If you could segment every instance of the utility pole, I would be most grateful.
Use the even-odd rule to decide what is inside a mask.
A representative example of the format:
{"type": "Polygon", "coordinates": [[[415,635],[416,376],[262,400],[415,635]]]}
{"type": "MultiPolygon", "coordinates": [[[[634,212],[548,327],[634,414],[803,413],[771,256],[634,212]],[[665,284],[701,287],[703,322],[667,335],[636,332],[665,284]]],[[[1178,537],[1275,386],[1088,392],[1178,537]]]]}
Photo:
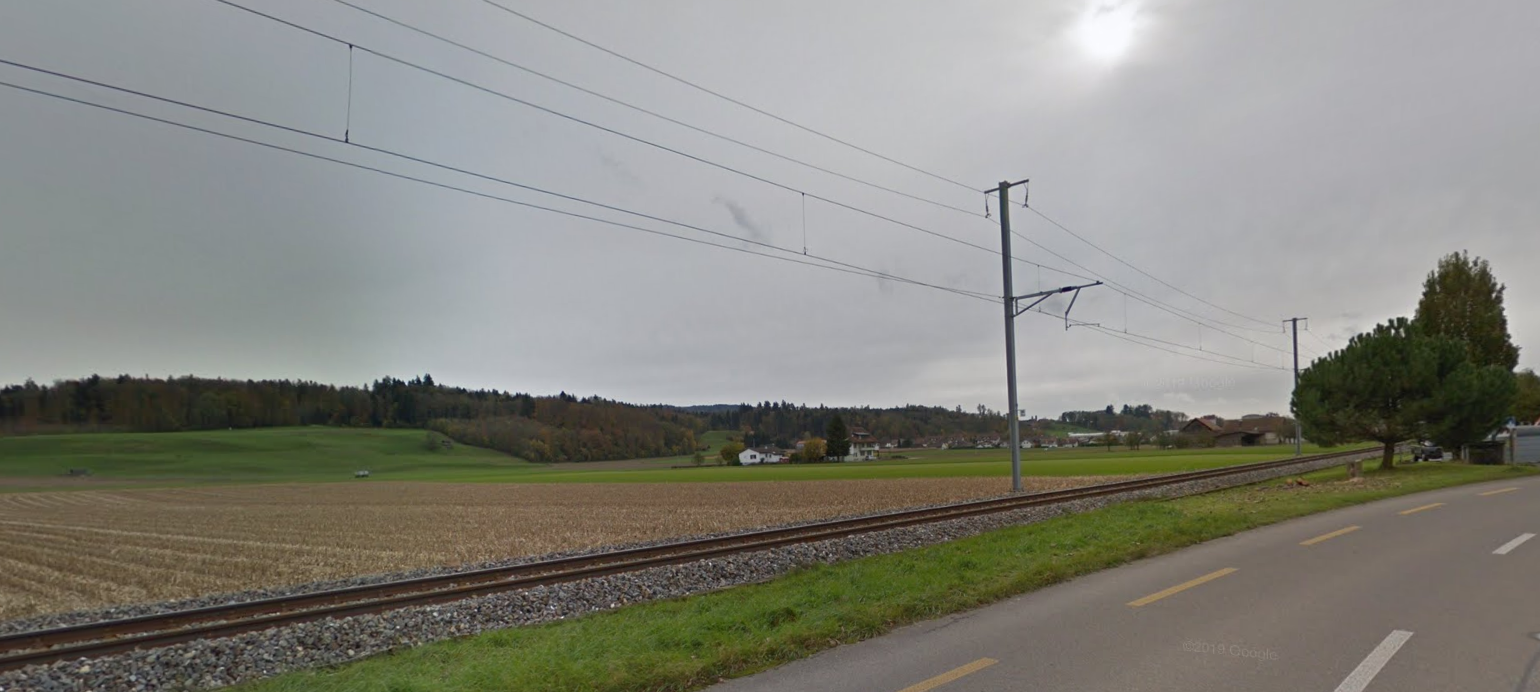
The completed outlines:
{"type": "Polygon", "coordinates": [[[1024,180],[1017,183],[1001,181],[997,187],[1002,242],[1003,296],[1008,394],[1009,427],[1011,451],[1012,492],[1022,492],[1020,447],[1019,440],[1019,420],[1014,321],[1016,314],[1012,270],[1011,233],[1009,219],[1009,189],[1015,185],[1022,185],[1028,181],[1024,180]]]}
{"type": "MultiPolygon", "coordinates": [[[[1299,357],[1298,334],[1298,322],[1309,319],[1296,317],[1284,320],[1292,325],[1293,357],[1293,375],[1294,391],[1296,395],[1299,379],[1299,357]]],[[[1302,437],[1301,426],[1297,412],[1293,412],[1295,420],[1295,457],[1302,456],[1302,437]]]]}
{"type": "MultiPolygon", "coordinates": [[[[1004,180],[994,189],[983,192],[998,192],[1002,243],[1003,299],[1005,329],[1008,401],[1013,492],[1022,492],[1018,398],[1015,356],[1015,338],[1014,319],[1054,295],[1073,292],[1076,299],[1081,288],[1101,285],[1100,281],[1090,284],[1041,291],[1021,296],[1014,295],[1012,272],[1011,231],[1009,223],[1009,189],[1026,184],[1027,179],[1013,183],[1004,180]],[[1038,299],[1024,307],[1020,306],[1020,301],[1032,298],[1038,299]]],[[[1068,314],[1074,303],[1073,298],[1064,315],[1068,327],[1068,314]]]]}

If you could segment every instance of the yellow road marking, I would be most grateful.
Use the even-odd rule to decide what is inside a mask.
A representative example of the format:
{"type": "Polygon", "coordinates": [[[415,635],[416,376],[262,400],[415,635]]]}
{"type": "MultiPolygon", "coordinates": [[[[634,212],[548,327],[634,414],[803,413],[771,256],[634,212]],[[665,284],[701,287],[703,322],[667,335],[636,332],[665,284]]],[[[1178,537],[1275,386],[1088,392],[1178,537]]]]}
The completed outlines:
{"type": "Polygon", "coordinates": [[[1237,571],[1237,568],[1224,568],[1189,581],[1128,603],[1127,605],[1133,607],[1140,607],[1219,578],[1237,571]]]}
{"type": "Polygon", "coordinates": [[[1434,503],[1398,512],[1402,515],[1407,515],[1443,506],[1446,503],[1434,503]]]}
{"type": "Polygon", "coordinates": [[[1507,488],[1499,489],[1485,492],[1477,493],[1481,496],[1490,496],[1514,491],[1518,490],[1518,487],[1509,487],[1507,488]]]}
{"type": "Polygon", "coordinates": [[[1361,526],[1351,526],[1319,536],[1301,542],[1300,545],[1305,546],[1309,546],[1352,532],[1358,530],[1361,526]]]}
{"type": "Polygon", "coordinates": [[[905,688],[899,692],[926,692],[998,663],[996,659],[982,658],[970,663],[911,686],[905,688]]]}

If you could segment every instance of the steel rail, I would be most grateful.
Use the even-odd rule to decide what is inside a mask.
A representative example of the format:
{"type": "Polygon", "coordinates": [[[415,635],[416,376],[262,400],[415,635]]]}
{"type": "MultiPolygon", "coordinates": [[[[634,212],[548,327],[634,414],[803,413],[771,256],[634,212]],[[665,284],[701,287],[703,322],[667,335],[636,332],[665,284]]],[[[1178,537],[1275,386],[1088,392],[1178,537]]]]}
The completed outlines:
{"type": "Polygon", "coordinates": [[[1372,453],[1376,449],[1356,449],[1332,453],[1200,470],[1059,490],[904,510],[634,548],[407,579],[70,626],[0,636],[0,671],[66,660],[96,657],[138,649],[157,648],[195,640],[218,638],[309,621],[378,612],[406,607],[441,603],[506,591],[517,590],[853,535],[1160,488],[1372,453]]]}

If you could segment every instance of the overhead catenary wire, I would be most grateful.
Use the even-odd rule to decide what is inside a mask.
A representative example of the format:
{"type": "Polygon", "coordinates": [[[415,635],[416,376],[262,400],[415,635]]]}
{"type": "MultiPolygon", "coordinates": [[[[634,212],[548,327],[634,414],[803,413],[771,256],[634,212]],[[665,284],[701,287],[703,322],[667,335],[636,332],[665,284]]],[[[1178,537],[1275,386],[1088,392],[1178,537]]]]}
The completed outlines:
{"type": "MultiPolygon", "coordinates": [[[[1187,320],[1253,343],[1260,343],[1246,337],[1228,332],[1225,328],[1237,329],[1257,332],[1282,334],[1281,330],[1255,328],[1222,321],[1173,305],[1111,279],[1053,250],[1019,231],[1012,229],[1012,235],[1085,272],[1093,274],[1117,291],[1164,311],[1187,320]]],[[[1281,351],[1282,349],[1263,344],[1267,348],[1281,351]]]]}
{"type": "MultiPolygon", "coordinates": [[[[0,58],[1,64],[72,81],[257,125],[336,143],[497,183],[646,219],[723,237],[795,255],[794,250],[769,243],[679,222],[639,212],[482,173],[379,147],[341,140],[335,137],[311,131],[157,95],[0,58]]],[[[923,283],[832,259],[809,254],[804,251],[804,255],[826,262],[867,273],[878,278],[888,278],[910,283],[923,283]]],[[[991,294],[942,287],[946,290],[994,299],[991,294]]]]}
{"type": "Polygon", "coordinates": [[[972,215],[977,214],[961,207],[900,190],[768,149],[676,118],[532,68],[517,62],[364,7],[348,0],[332,0],[332,1],[391,24],[453,47],[466,51],[528,74],[701,134],[855,183],[920,202],[972,215]]]}
{"type": "MultiPolygon", "coordinates": [[[[364,145],[348,141],[346,130],[341,141],[335,137],[298,128],[280,125],[192,104],[173,100],[106,84],[9,61],[0,60],[1,63],[46,74],[132,94],[143,97],[203,111],[304,135],[341,143],[371,151],[488,180],[562,198],[670,224],[720,236],[742,242],[756,244],[782,252],[791,253],[795,251],[770,244],[761,243],[730,234],[726,234],[632,211],[534,187],[455,167],[381,148],[364,145]]],[[[636,230],[663,236],[751,254],[789,261],[794,261],[787,258],[704,241],[604,219],[565,211],[469,190],[455,186],[384,170],[351,162],[240,137],[155,117],[84,101],[4,82],[5,86],[46,96],[50,96],[77,103],[159,122],[236,140],[354,167],[412,181],[467,193],[555,213],[567,215],[620,227],[636,230]]],[[[936,285],[844,263],[814,255],[806,255],[815,259],[843,266],[846,273],[892,280],[950,292],[969,297],[994,302],[997,298],[981,292],[971,291],[936,285]]],[[[1026,262],[1027,264],[1074,276],[1078,275],[1055,268],[1033,262],[1026,262]]],[[[350,52],[350,83],[351,81],[351,54],[356,45],[334,38],[337,42],[347,45],[350,52]]],[[[839,269],[821,264],[799,261],[795,263],[828,269],[839,269]]],[[[839,206],[847,206],[837,202],[814,195],[814,197],[839,206]]],[[[291,23],[273,18],[276,21],[303,29],[291,23]]],[[[460,81],[452,77],[434,72],[440,76],[456,81],[460,81]]],[[[377,55],[381,54],[365,48],[365,51],[377,55]]],[[[1133,334],[1132,336],[1154,339],[1141,335],[1133,334]]],[[[232,3],[224,2],[234,7],[240,7],[232,3]]],[[[998,251],[991,250],[992,254],[999,255],[998,251]]],[[[388,60],[390,56],[380,55],[388,60]]]]}
{"type": "MultiPolygon", "coordinates": [[[[790,192],[805,194],[810,198],[940,239],[1000,256],[999,250],[930,229],[780,182],[662,144],[552,108],[535,103],[509,93],[488,87],[406,59],[301,25],[229,0],[213,0],[227,6],[297,29],[315,36],[341,44],[354,46],[358,50],[391,62],[423,72],[526,107],[712,167],[790,192]]],[[[1044,268],[1071,276],[1079,276],[1045,264],[1044,268]]],[[[1013,258],[1028,264],[1038,264],[1021,258],[1013,258]]]]}
{"type": "MultiPolygon", "coordinates": [[[[483,0],[486,4],[594,49],[679,83],[817,136],[888,162],[970,191],[976,191],[971,186],[951,178],[902,162],[731,97],[662,69],[643,62],[492,0],[483,0]]],[[[1037,215],[1084,243],[1145,276],[1200,303],[1247,320],[1271,326],[1270,322],[1239,313],[1206,300],[1171,284],[1108,251],[1033,207],[1028,207],[1037,215]]],[[[915,196],[857,179],[858,182],[978,217],[977,212],[915,196]]],[[[1215,321],[1219,324],[1237,329],[1265,330],[1215,321]]],[[[1088,280],[1092,278],[1046,267],[1066,275],[1088,280]]],[[[988,219],[990,214],[986,197],[984,218],[988,219]]],[[[835,171],[823,171],[851,179],[835,171]]],[[[396,22],[416,31],[420,30],[400,22],[396,22]]],[[[351,5],[346,0],[333,0],[351,5]]]]}
{"type": "Polygon", "coordinates": [[[529,22],[634,65],[674,81],[826,140],[963,189],[972,191],[972,186],[882,154],[752,105],[623,54],[492,0],[482,0],[487,4],[529,22]]]}
{"type": "MultiPolygon", "coordinates": [[[[872,278],[884,279],[943,291],[992,303],[998,299],[988,294],[943,286],[861,267],[809,254],[807,259],[799,259],[794,251],[730,234],[692,226],[656,217],[648,218],[747,243],[759,245],[794,255],[787,257],[708,241],[617,221],[500,196],[438,181],[237,135],[29,87],[1,80],[0,86],[227,139],[371,172],[408,181],[538,210],[694,243],[825,269],[872,278]]],[[[345,142],[323,135],[313,135],[336,143],[384,153],[388,152],[345,142]]],[[[571,196],[571,199],[619,211],[626,211],[571,196]]],[[[271,124],[275,128],[303,134],[309,134],[297,129],[271,124]]],[[[250,122],[262,122],[241,116],[229,116],[250,122]]],[[[187,106],[210,112],[216,111],[196,106],[187,106]]],[[[10,61],[0,60],[3,64],[16,65],[10,61]]],[[[472,171],[465,174],[482,177],[472,171]]]]}
{"type": "MultiPolygon", "coordinates": [[[[998,256],[1000,251],[810,192],[639,137],[493,89],[405,59],[370,48],[228,0],[214,0],[225,5],[296,29],[315,36],[367,52],[381,58],[574,122],[779,188],[798,193],[849,210],[998,256]]],[[[1136,299],[1193,322],[1201,324],[1206,319],[1221,325],[1245,329],[1186,311],[1112,281],[1017,232],[1018,237],[1117,287],[1121,292],[1137,294],[1136,299]]],[[[1013,260],[1071,277],[1090,281],[1092,277],[1013,256],[1013,260]]],[[[401,26],[422,32],[402,22],[365,10],[361,10],[401,26]]],[[[1219,327],[1210,327],[1235,338],[1254,343],[1260,343],[1246,337],[1230,333],[1219,327]]],[[[333,0],[347,6],[362,9],[342,0],[333,0]]],[[[963,213],[978,217],[975,212],[957,209],[963,213]]],[[[441,39],[458,46],[463,45],[448,39],[441,39]]],[[[475,48],[466,48],[481,54],[475,48]]]]}
{"type": "MultiPolygon", "coordinates": [[[[807,259],[777,255],[746,248],[723,244],[519,200],[364,164],[215,130],[4,81],[0,85],[16,90],[256,146],[349,167],[403,180],[492,200],[673,239],[862,277],[884,279],[943,291],[993,304],[999,300],[995,296],[938,285],[851,265],[841,266],[819,263],[833,260],[809,254],[807,259]]],[[[231,113],[228,117],[251,123],[264,124],[277,129],[315,137],[339,144],[376,151],[357,144],[348,144],[333,137],[306,132],[297,128],[269,123],[231,113]]],[[[1169,350],[1133,339],[1163,340],[1130,332],[1126,341],[1164,351],[1169,350]]],[[[704,229],[696,229],[742,242],[754,243],[749,239],[704,229]]],[[[144,98],[182,105],[172,100],[143,93],[144,98]]],[[[223,115],[214,109],[188,104],[188,108],[223,115]]],[[[1221,364],[1243,366],[1246,364],[1198,358],[1221,364]]],[[[105,88],[134,94],[128,89],[101,84],[105,88]]],[[[0,60],[3,64],[31,68],[11,61],[0,60]]],[[[777,251],[790,253],[794,251],[771,245],[777,251]]],[[[467,175],[480,176],[472,171],[467,175]]],[[[72,77],[58,73],[65,79],[72,77]]],[[[83,82],[97,84],[79,78],[83,82]]]]}
{"type": "Polygon", "coordinates": [[[1138,335],[1102,330],[1096,330],[1102,333],[1114,338],[1157,350],[1192,359],[1229,366],[1250,369],[1272,371],[1287,371],[1287,368],[1258,365],[1250,365],[1246,363],[1224,361],[1203,357],[1198,355],[1165,348],[1157,345],[1145,343],[1135,340],[1138,335]]]}
{"type": "MultiPolygon", "coordinates": [[[[1281,371],[1287,368],[1269,366],[1214,351],[1207,351],[1202,349],[1139,333],[1110,329],[1099,324],[1073,319],[1067,319],[1068,325],[1090,329],[1094,332],[1153,349],[1198,360],[1224,365],[1251,369],[1281,371]],[[1173,348],[1199,352],[1191,353],[1184,351],[1172,350],[1173,348]],[[1218,360],[1224,358],[1230,360],[1218,360]]],[[[1028,310],[1028,312],[1064,321],[1065,316],[1038,309],[1028,310]]]]}
{"type": "Polygon", "coordinates": [[[1069,323],[1073,326],[1078,326],[1092,329],[1096,331],[1109,334],[1120,334],[1142,339],[1172,347],[1191,350],[1218,357],[1228,359],[1235,362],[1229,364],[1236,364],[1268,369],[1282,370],[1282,369],[1256,362],[1254,358],[1248,359],[1198,347],[1194,347],[1163,339],[1125,330],[1116,330],[1101,325],[1070,319],[1069,323]]]}
{"type": "Polygon", "coordinates": [[[1329,350],[1336,350],[1336,347],[1321,337],[1315,334],[1309,327],[1302,331],[1318,341],[1321,345],[1329,350]]]}
{"type": "Polygon", "coordinates": [[[1233,333],[1213,325],[1198,316],[1187,314],[1180,309],[1147,296],[1107,277],[1098,274],[1092,270],[1024,235],[1018,231],[1012,230],[1012,235],[1082,270],[1095,275],[1114,291],[1197,325],[1201,328],[1207,328],[1237,339],[1282,353],[1287,351],[1239,334],[1233,333]]]}
{"type": "Polygon", "coordinates": [[[1087,245],[1122,264],[1170,289],[1201,303],[1235,316],[1262,324],[1272,327],[1272,322],[1249,316],[1220,306],[1188,292],[1156,276],[1125,260],[1071,229],[1034,207],[1027,207],[1035,214],[1047,222],[1087,245]]]}

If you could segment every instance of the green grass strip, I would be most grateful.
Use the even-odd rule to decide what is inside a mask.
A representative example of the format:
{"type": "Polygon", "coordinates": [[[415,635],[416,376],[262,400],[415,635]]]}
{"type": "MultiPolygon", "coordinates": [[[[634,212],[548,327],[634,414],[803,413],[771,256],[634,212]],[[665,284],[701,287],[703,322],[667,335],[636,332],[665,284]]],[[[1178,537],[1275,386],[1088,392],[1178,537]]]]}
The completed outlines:
{"type": "Polygon", "coordinates": [[[239,687],[242,692],[458,692],[695,690],[725,679],[763,670],[837,645],[874,637],[906,624],[974,608],[1086,574],[1287,519],[1389,497],[1455,485],[1528,475],[1527,468],[1426,464],[1371,475],[1360,483],[1344,483],[1341,469],[1313,474],[1310,487],[1287,487],[1279,481],[1182,499],[1129,503],[916,550],[803,569],[770,582],[681,599],[638,605],[558,623],[500,631],[379,656],[333,669],[295,673],[239,687]]]}

